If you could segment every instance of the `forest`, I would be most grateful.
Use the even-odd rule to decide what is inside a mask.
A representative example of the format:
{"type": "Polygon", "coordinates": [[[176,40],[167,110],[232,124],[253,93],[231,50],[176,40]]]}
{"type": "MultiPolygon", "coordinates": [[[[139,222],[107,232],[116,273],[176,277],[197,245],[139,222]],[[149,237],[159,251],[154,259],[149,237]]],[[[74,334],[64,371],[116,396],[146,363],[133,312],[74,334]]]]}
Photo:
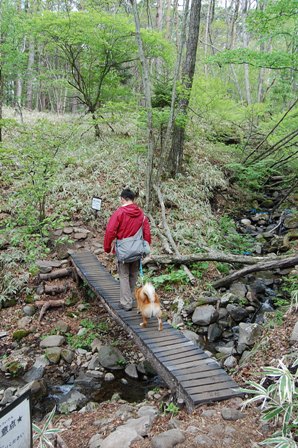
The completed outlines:
{"type": "Polygon", "coordinates": [[[284,448],[297,447],[298,305],[298,211],[298,3],[294,0],[0,0],[0,430],[2,409],[22,392],[25,385],[31,384],[33,400],[34,447],[53,446],[62,448],[111,447],[122,422],[135,416],[141,405],[156,407],[155,423],[150,419],[148,431],[122,441],[123,447],[204,446],[239,448],[265,446],[284,448]],[[128,186],[136,192],[138,205],[143,208],[150,221],[152,236],[151,254],[143,260],[145,280],[150,280],[160,294],[164,319],[204,349],[242,388],[243,397],[199,408],[190,416],[166,385],[150,383],[150,372],[140,369],[131,377],[127,368],[146,361],[100,304],[86,284],[77,284],[69,257],[76,251],[91,251],[117,279],[116,261],[102,249],[107,220],[119,205],[120,191],[128,186]],[[66,412],[59,401],[48,401],[53,387],[64,387],[73,378],[84,376],[91,370],[108,391],[98,401],[86,393],[88,400],[66,412]],[[102,365],[89,367],[99,339],[102,346],[117,347],[122,377],[108,378],[116,372],[102,365]],[[135,402],[121,390],[127,378],[139,380],[136,390],[149,379],[146,395],[135,402]],[[54,336],[65,338],[58,355],[41,351],[42,339],[54,336]],[[41,377],[31,374],[42,353],[41,377]],[[226,406],[237,414],[234,420],[223,417],[226,406]],[[92,198],[101,198],[101,210],[92,209],[92,198]],[[82,408],[96,402],[96,406],[80,414],[82,408]],[[98,427],[91,422],[111,418],[98,427]],[[48,428],[41,432],[46,412],[48,428]],[[209,320],[201,318],[213,308],[209,320]],[[133,409],[120,410],[129,402],[133,409]],[[68,417],[73,423],[63,425],[68,417]]]}

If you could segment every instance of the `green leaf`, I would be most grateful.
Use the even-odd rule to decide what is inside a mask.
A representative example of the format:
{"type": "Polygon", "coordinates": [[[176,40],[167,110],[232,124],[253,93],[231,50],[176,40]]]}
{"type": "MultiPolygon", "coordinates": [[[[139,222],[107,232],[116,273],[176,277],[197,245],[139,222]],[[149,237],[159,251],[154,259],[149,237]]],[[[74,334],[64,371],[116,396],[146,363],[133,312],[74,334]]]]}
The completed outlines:
{"type": "Polygon", "coordinates": [[[283,412],[283,406],[278,406],[280,407],[269,408],[263,412],[262,420],[267,421],[271,420],[272,419],[278,415],[282,412],[283,412]]]}

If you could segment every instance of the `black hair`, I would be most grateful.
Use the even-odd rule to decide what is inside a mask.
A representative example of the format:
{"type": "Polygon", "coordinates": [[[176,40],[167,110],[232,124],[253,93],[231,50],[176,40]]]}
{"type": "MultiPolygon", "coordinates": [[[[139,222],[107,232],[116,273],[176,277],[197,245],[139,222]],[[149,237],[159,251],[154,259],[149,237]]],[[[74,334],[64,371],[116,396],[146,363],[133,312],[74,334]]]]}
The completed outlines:
{"type": "Polygon", "coordinates": [[[131,190],[128,188],[124,189],[121,193],[121,195],[120,195],[123,199],[128,200],[134,201],[135,197],[135,193],[131,190]]]}

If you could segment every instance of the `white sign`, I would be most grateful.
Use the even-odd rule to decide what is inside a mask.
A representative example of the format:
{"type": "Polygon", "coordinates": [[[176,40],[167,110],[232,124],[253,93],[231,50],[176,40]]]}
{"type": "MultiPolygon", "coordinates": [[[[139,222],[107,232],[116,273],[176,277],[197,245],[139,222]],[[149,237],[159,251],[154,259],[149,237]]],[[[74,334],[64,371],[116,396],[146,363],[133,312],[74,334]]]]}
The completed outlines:
{"type": "Polygon", "coordinates": [[[32,448],[32,428],[31,405],[31,398],[30,391],[28,391],[2,410],[0,413],[0,448],[32,448]]]}
{"type": "Polygon", "coordinates": [[[92,209],[97,210],[95,211],[99,211],[101,209],[101,205],[102,199],[98,197],[93,197],[92,200],[92,206],[91,204],[92,209]]]}

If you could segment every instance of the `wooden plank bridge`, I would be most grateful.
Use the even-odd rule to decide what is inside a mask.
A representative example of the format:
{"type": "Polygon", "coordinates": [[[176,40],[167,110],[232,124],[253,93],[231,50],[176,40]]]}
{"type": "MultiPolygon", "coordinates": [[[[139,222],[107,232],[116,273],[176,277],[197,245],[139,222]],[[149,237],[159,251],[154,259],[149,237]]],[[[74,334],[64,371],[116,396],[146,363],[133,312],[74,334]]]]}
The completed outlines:
{"type": "Polygon", "coordinates": [[[128,312],[119,307],[119,284],[92,253],[86,251],[73,253],[71,257],[77,272],[82,279],[86,281],[99,298],[103,305],[116,320],[133,338],[136,344],[156,371],[167,384],[176,397],[183,399],[187,407],[191,411],[198,405],[205,402],[218,401],[241,395],[238,385],[230,378],[224,370],[199,347],[185,337],[181,331],[175,329],[167,323],[163,322],[164,328],[162,332],[158,331],[156,318],[151,319],[147,328],[140,328],[141,317],[137,313],[136,308],[128,312]]]}

